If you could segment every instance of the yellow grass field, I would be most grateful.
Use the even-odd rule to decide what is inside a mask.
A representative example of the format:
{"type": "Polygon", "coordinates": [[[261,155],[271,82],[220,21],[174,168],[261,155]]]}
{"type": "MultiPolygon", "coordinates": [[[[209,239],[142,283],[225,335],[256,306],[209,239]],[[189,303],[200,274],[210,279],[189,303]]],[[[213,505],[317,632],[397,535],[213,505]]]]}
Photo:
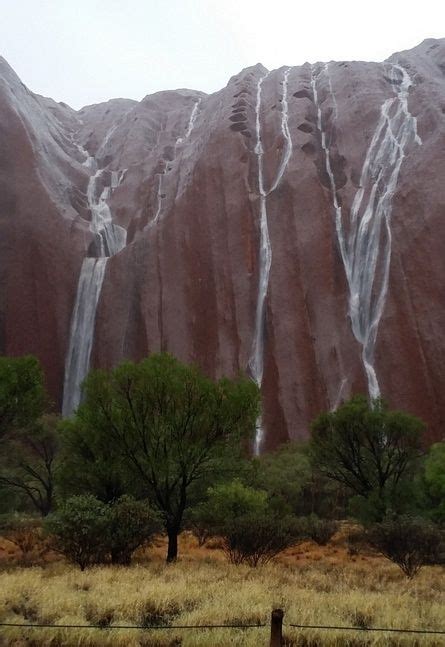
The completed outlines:
{"type": "MultiPolygon", "coordinates": [[[[13,547],[3,541],[0,551],[0,622],[24,623],[104,625],[105,629],[25,629],[0,627],[0,644],[19,646],[31,645],[166,646],[171,645],[220,647],[232,645],[261,647],[268,644],[269,627],[237,630],[227,629],[162,630],[112,629],[113,625],[268,623],[272,607],[282,607],[285,612],[285,623],[394,627],[445,630],[445,571],[439,567],[425,567],[413,581],[408,581],[394,565],[378,557],[367,555],[349,555],[340,535],[324,549],[307,542],[292,549],[269,565],[255,569],[227,564],[216,542],[199,549],[194,538],[185,533],[180,540],[180,560],[174,565],[164,565],[165,541],[160,538],[155,546],[137,555],[131,567],[99,566],[84,572],[54,557],[38,566],[23,567],[14,561],[18,556],[13,547]]],[[[285,626],[286,644],[303,647],[330,646],[343,647],[364,645],[383,646],[445,646],[445,636],[423,636],[386,633],[298,630],[285,626]]]]}

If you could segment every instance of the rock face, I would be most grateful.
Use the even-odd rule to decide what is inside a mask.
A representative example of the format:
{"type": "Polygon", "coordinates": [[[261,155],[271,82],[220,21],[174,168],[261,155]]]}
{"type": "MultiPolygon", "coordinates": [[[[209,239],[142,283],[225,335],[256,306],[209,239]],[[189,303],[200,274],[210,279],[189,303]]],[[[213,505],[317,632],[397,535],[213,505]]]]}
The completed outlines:
{"type": "Polygon", "coordinates": [[[125,358],[139,359],[152,352],[166,349],[184,361],[196,361],[209,376],[233,375],[246,370],[262,387],[263,413],[257,434],[256,450],[269,448],[288,438],[307,438],[310,420],[320,411],[332,408],[355,392],[381,393],[391,404],[421,416],[428,422],[427,442],[443,437],[445,414],[445,109],[445,40],[429,40],[382,63],[347,62],[286,67],[269,72],[261,64],[243,71],[213,96],[189,90],[159,92],[138,102],[119,98],[77,111],[29,92],[4,60],[0,61],[0,353],[13,355],[33,352],[43,361],[52,398],[61,408],[65,383],[65,414],[74,406],[67,401],[90,366],[111,367],[125,358]]]}

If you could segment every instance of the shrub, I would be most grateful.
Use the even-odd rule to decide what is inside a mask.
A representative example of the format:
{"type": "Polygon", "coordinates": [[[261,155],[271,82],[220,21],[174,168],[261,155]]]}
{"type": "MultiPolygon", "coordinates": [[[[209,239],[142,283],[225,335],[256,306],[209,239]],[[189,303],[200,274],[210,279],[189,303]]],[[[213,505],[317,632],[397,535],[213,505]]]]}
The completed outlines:
{"type": "Polygon", "coordinates": [[[233,564],[247,563],[252,566],[267,562],[303,536],[302,526],[293,515],[279,515],[271,505],[266,492],[247,486],[236,480],[209,489],[207,501],[194,509],[192,517],[194,523],[198,524],[201,532],[207,530],[209,536],[221,536],[223,550],[233,564]]]}
{"type": "Polygon", "coordinates": [[[207,524],[203,521],[199,519],[192,519],[188,523],[191,532],[196,539],[199,547],[203,547],[206,543],[212,536],[212,533],[209,528],[207,524]]]}
{"type": "Polygon", "coordinates": [[[107,540],[105,548],[110,551],[111,562],[115,564],[129,564],[134,551],[141,546],[150,542],[153,537],[161,528],[161,522],[159,516],[150,509],[146,501],[137,501],[131,497],[124,495],[113,504],[109,506],[107,540]]]}
{"type": "Polygon", "coordinates": [[[301,526],[293,516],[280,517],[266,513],[251,513],[233,519],[229,519],[221,530],[223,541],[223,550],[231,562],[235,564],[246,563],[253,567],[267,563],[278,554],[298,541],[302,539],[303,535],[301,526]]]}
{"type": "Polygon", "coordinates": [[[108,506],[91,495],[79,495],[70,498],[60,506],[57,512],[48,516],[44,524],[45,529],[53,536],[55,549],[65,555],[67,559],[77,564],[82,571],[88,566],[103,561],[106,553],[105,539],[109,528],[108,506]]]}
{"type": "Polygon", "coordinates": [[[0,535],[19,548],[21,555],[18,561],[24,566],[31,565],[41,561],[49,549],[48,543],[43,536],[41,519],[37,519],[26,515],[15,514],[13,515],[5,515],[0,518],[0,535]]]}
{"type": "Polygon", "coordinates": [[[369,545],[398,566],[408,578],[414,577],[419,571],[423,565],[438,562],[443,548],[444,537],[443,532],[434,524],[423,519],[404,516],[374,524],[365,531],[365,539],[369,545]]]}
{"type": "Polygon", "coordinates": [[[152,511],[144,501],[137,501],[128,496],[123,496],[112,504],[105,504],[92,495],[77,495],[67,500],[56,513],[49,516],[45,526],[46,530],[54,536],[55,547],[71,561],[78,564],[82,570],[91,565],[110,561],[116,564],[129,564],[133,553],[137,548],[149,542],[160,527],[160,520],[157,514],[152,511]]]}
{"type": "Polygon", "coordinates": [[[319,518],[316,514],[312,514],[305,518],[303,522],[306,535],[316,543],[322,546],[326,545],[337,531],[339,527],[338,521],[319,518]]]}

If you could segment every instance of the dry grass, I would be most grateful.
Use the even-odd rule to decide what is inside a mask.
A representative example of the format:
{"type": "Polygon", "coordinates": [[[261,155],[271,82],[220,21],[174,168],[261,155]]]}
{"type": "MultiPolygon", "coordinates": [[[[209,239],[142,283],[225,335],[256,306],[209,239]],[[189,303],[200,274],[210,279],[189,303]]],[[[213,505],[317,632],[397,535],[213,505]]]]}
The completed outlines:
{"type": "MultiPolygon", "coordinates": [[[[57,561],[23,569],[4,558],[0,580],[0,622],[30,622],[68,624],[99,624],[105,627],[117,624],[187,624],[260,623],[268,621],[271,607],[279,606],[285,609],[285,621],[306,624],[323,624],[443,629],[445,624],[445,591],[444,570],[437,567],[424,568],[415,580],[408,582],[397,568],[382,559],[370,556],[349,556],[340,536],[325,549],[308,543],[289,551],[275,563],[255,569],[227,564],[217,544],[200,550],[194,539],[186,535],[180,541],[181,558],[175,565],[164,565],[165,543],[162,539],[147,554],[141,553],[132,568],[98,567],[82,573],[76,568],[57,561]]],[[[236,631],[228,629],[180,631],[175,629],[152,631],[105,629],[43,629],[25,630],[8,628],[0,632],[0,645],[97,645],[101,646],[172,645],[220,647],[227,645],[268,645],[268,627],[236,631]]],[[[286,628],[287,644],[304,647],[329,646],[343,647],[364,645],[383,646],[437,646],[445,644],[442,637],[307,630],[300,632],[286,628]]]]}

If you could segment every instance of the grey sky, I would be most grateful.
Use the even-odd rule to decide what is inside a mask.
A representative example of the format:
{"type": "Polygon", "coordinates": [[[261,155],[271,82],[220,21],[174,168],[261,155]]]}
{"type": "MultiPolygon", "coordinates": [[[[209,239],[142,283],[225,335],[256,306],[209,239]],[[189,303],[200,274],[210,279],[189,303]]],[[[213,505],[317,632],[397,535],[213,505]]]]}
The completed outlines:
{"type": "Polygon", "coordinates": [[[300,65],[306,61],[351,59],[382,60],[394,52],[415,46],[426,37],[445,37],[445,4],[439,0],[365,0],[312,1],[214,0],[0,0],[0,51],[27,85],[34,91],[68,103],[75,108],[120,96],[138,99],[154,91],[183,87],[212,92],[224,86],[230,77],[246,66],[261,62],[270,69],[284,65],[300,65]]]}

